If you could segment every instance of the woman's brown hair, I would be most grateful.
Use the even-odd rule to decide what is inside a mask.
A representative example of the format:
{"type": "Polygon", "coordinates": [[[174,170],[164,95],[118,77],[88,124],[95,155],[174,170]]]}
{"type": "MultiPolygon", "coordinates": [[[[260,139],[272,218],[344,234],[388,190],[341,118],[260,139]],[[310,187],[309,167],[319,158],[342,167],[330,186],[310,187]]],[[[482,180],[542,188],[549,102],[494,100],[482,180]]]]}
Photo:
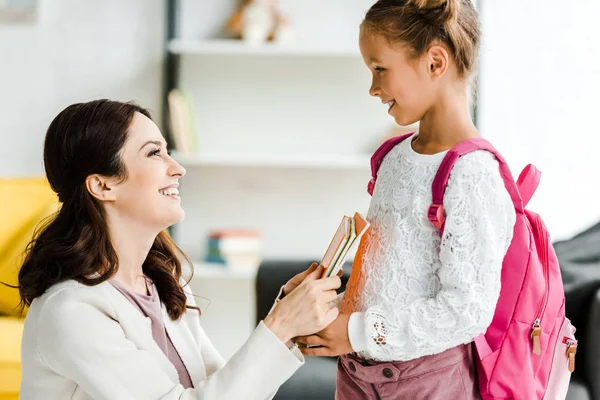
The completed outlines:
{"type": "MultiPolygon", "coordinates": [[[[127,180],[127,171],[121,157],[121,151],[128,138],[129,127],[137,112],[151,118],[150,112],[135,104],[104,100],[97,100],[92,102],[73,104],[62,111],[52,122],[47,131],[44,146],[44,165],[48,181],[61,202],[60,210],[40,227],[28,247],[26,257],[19,273],[18,284],[22,307],[27,306],[54,284],[72,279],[86,285],[96,285],[113,277],[118,270],[118,257],[111,243],[108,232],[103,205],[88,192],[85,182],[89,175],[95,174],[127,180]]],[[[171,319],[179,319],[187,308],[197,308],[186,305],[186,296],[181,284],[182,268],[178,255],[188,259],[166,232],[161,232],[156,238],[143,265],[143,271],[154,283],[171,319]]]]}
{"type": "Polygon", "coordinates": [[[412,57],[418,57],[427,51],[431,44],[437,41],[445,45],[451,52],[460,76],[468,77],[475,68],[478,55],[481,34],[478,16],[470,0],[378,0],[368,11],[363,22],[364,29],[369,33],[381,35],[391,43],[400,43],[412,50],[412,57]]]}

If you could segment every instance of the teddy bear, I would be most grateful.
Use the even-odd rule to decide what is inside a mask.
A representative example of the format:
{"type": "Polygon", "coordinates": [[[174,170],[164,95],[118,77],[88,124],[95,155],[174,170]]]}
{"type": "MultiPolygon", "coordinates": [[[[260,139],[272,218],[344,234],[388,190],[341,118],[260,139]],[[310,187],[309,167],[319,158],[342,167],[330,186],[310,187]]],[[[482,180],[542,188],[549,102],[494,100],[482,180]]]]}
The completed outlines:
{"type": "Polygon", "coordinates": [[[279,8],[276,0],[243,0],[242,4],[236,11],[227,23],[227,30],[235,36],[247,42],[252,45],[259,45],[267,41],[272,41],[278,43],[290,43],[293,39],[293,33],[287,20],[283,15],[279,8]]]}

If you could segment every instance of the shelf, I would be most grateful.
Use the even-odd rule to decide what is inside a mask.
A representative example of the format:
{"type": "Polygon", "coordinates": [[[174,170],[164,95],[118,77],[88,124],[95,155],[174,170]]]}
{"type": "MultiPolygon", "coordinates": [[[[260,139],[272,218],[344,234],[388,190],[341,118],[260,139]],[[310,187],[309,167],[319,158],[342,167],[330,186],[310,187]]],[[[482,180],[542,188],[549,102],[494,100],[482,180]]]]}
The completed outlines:
{"type": "Polygon", "coordinates": [[[345,169],[368,170],[370,167],[370,156],[366,155],[320,155],[316,154],[304,155],[269,155],[227,154],[211,154],[185,155],[178,153],[174,153],[173,156],[177,161],[185,167],[215,166],[224,167],[267,167],[290,168],[323,169],[345,169]]]}
{"type": "Polygon", "coordinates": [[[226,55],[266,55],[289,56],[311,57],[315,56],[324,57],[339,57],[360,58],[360,53],[358,47],[346,46],[348,47],[293,45],[280,45],[272,43],[267,43],[257,46],[250,45],[240,40],[224,39],[218,39],[201,41],[174,39],[169,42],[168,47],[169,51],[174,54],[182,54],[213,55],[217,54],[226,55]]]}
{"type": "Polygon", "coordinates": [[[194,278],[205,279],[213,278],[222,279],[254,279],[257,273],[257,269],[247,268],[234,268],[222,265],[223,264],[214,264],[197,261],[193,261],[194,269],[194,278]]]}

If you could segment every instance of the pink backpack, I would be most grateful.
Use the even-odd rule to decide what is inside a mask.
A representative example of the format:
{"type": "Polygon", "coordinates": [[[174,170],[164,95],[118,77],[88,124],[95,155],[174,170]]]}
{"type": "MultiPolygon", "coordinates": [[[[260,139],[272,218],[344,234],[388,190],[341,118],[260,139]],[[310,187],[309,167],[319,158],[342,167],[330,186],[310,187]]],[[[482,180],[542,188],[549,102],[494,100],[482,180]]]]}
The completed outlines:
{"type": "MultiPolygon", "coordinates": [[[[503,262],[501,277],[501,291],[492,322],[485,333],[474,339],[477,355],[476,360],[480,391],[483,399],[565,399],[578,343],[574,337],[575,330],[565,315],[565,300],[559,264],[546,229],[539,215],[524,209],[538,187],[541,173],[531,164],[522,171],[516,184],[504,159],[489,142],[481,138],[464,140],[448,151],[437,172],[432,185],[432,204],[428,211],[428,218],[437,229],[443,231],[444,219],[443,197],[452,168],[459,157],[476,150],[485,150],[494,154],[499,163],[501,175],[514,204],[516,215],[513,238],[503,262]]],[[[391,138],[383,143],[371,158],[372,178],[368,186],[368,191],[372,196],[376,181],[378,168],[386,154],[399,143],[413,134],[391,138]]]]}

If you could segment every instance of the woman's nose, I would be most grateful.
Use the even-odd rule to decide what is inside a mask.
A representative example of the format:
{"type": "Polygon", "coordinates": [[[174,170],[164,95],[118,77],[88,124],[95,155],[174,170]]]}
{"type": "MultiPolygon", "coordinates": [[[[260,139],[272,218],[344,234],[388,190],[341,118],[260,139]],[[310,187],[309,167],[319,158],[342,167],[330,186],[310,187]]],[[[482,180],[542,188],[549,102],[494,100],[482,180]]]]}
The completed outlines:
{"type": "Polygon", "coordinates": [[[175,160],[171,157],[170,175],[175,176],[183,177],[186,173],[186,169],[180,164],[175,160]]]}

